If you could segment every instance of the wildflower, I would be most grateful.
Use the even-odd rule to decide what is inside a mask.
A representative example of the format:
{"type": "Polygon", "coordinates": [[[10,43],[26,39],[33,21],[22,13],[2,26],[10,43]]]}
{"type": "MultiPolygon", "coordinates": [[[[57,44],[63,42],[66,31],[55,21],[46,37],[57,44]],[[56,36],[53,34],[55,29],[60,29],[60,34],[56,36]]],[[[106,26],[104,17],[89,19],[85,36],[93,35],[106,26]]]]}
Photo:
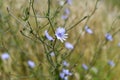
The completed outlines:
{"type": "Polygon", "coordinates": [[[85,31],[89,34],[93,34],[93,31],[87,26],[85,26],[85,31]]]}
{"type": "Polygon", "coordinates": [[[2,60],[6,60],[10,58],[8,57],[10,57],[8,53],[7,54],[6,52],[1,55],[2,60]]]}
{"type": "Polygon", "coordinates": [[[66,8],[63,15],[62,14],[61,19],[66,20],[68,17],[70,13],[70,10],[67,8],[66,8]]]}
{"type": "Polygon", "coordinates": [[[113,39],[112,35],[110,33],[106,33],[105,36],[108,41],[112,41],[113,39]]]}
{"type": "Polygon", "coordinates": [[[74,47],[71,43],[67,42],[66,41],[65,46],[66,48],[72,50],[74,47]]]}
{"type": "Polygon", "coordinates": [[[34,68],[35,67],[35,63],[33,61],[29,60],[28,63],[28,64],[30,68],[34,68]]]}
{"type": "Polygon", "coordinates": [[[69,34],[65,34],[66,32],[64,28],[59,27],[58,29],[57,27],[57,31],[56,29],[55,34],[57,38],[58,39],[62,42],[67,39],[65,38],[69,38],[66,36],[69,34]]]}
{"type": "Polygon", "coordinates": [[[46,38],[51,41],[55,40],[52,38],[54,37],[52,37],[49,35],[47,30],[46,29],[45,34],[46,38]]]}
{"type": "Polygon", "coordinates": [[[68,76],[66,76],[65,75],[64,80],[68,80],[68,76]]]}
{"type": "Polygon", "coordinates": [[[69,16],[70,12],[69,8],[66,8],[64,12],[67,16],[68,14],[69,16]]]}
{"type": "Polygon", "coordinates": [[[69,76],[73,74],[67,69],[63,69],[63,71],[61,72],[65,73],[65,75],[69,76]]]}
{"type": "Polygon", "coordinates": [[[112,67],[116,66],[115,65],[115,63],[111,60],[108,61],[108,65],[110,65],[112,67]]]}
{"type": "Polygon", "coordinates": [[[67,0],[67,3],[70,5],[72,5],[72,0],[67,0]]]}
{"type": "Polygon", "coordinates": [[[50,54],[52,57],[56,55],[54,54],[56,53],[52,52],[50,54]]]}
{"type": "Polygon", "coordinates": [[[60,78],[64,80],[68,80],[68,76],[71,76],[73,74],[67,69],[63,69],[61,73],[60,74],[60,78]]]}
{"type": "Polygon", "coordinates": [[[62,14],[61,19],[66,20],[68,17],[68,15],[63,15],[62,14]]]}
{"type": "Polygon", "coordinates": [[[84,70],[88,70],[88,66],[86,64],[82,64],[82,66],[84,70]]]}
{"type": "Polygon", "coordinates": [[[70,66],[68,65],[70,64],[65,61],[64,60],[62,64],[67,67],[70,66]]]}
{"type": "Polygon", "coordinates": [[[60,78],[64,79],[63,78],[65,77],[65,73],[61,72],[60,74],[60,78]]]}

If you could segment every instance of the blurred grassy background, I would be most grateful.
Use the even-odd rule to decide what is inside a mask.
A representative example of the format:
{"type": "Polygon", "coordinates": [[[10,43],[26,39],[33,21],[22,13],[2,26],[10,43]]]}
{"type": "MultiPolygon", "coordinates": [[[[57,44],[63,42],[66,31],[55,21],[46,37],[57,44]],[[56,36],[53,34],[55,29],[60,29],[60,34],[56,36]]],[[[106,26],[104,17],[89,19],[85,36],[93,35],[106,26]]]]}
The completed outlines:
{"type": "MultiPolygon", "coordinates": [[[[47,71],[50,70],[46,67],[50,66],[46,63],[46,59],[44,57],[44,51],[41,45],[42,44],[37,41],[28,39],[22,35],[21,36],[20,30],[22,30],[23,26],[14,19],[13,17],[9,16],[9,15],[6,9],[8,7],[10,8],[14,16],[15,16],[19,19],[22,20],[21,18],[23,14],[24,9],[28,6],[28,4],[27,0],[7,0],[9,1],[4,0],[0,0],[0,55],[5,52],[9,53],[11,57],[8,61],[2,61],[1,57],[0,59],[0,80],[8,80],[10,76],[12,79],[10,80],[48,80],[44,77],[50,78],[50,77],[47,71]],[[36,66],[34,69],[29,68],[27,64],[27,60],[31,60],[35,62],[36,66]]],[[[79,60],[77,64],[79,65],[73,70],[77,76],[73,79],[71,80],[77,80],[77,78],[83,76],[81,75],[83,71],[81,68],[81,64],[84,63],[88,64],[92,57],[95,51],[96,47],[96,45],[101,43],[104,39],[104,37],[105,33],[109,31],[114,20],[117,19],[113,25],[113,29],[112,29],[111,33],[114,33],[118,28],[119,30],[120,22],[120,1],[118,0],[100,0],[99,5],[98,3],[97,9],[95,13],[90,19],[88,23],[88,26],[94,31],[94,35],[83,34],[83,36],[81,37],[77,47],[72,54],[72,57],[68,58],[70,59],[70,65],[74,64],[75,61],[79,60]],[[82,57],[77,57],[81,55],[84,54],[84,56],[82,57]]],[[[100,80],[104,80],[107,73],[106,72],[111,68],[106,64],[108,59],[112,59],[113,60],[117,63],[118,62],[117,66],[111,71],[110,78],[109,77],[105,79],[106,80],[120,80],[119,73],[120,75],[120,64],[118,60],[120,56],[120,50],[118,46],[118,44],[120,41],[119,35],[120,33],[118,33],[118,34],[114,36],[114,40],[113,42],[109,42],[107,45],[103,46],[103,50],[100,57],[95,66],[99,69],[99,73],[97,75],[91,76],[95,78],[90,80],[100,80]]],[[[67,23],[66,27],[68,27],[83,17],[89,14],[90,14],[94,7],[95,3],[96,0],[74,0],[72,6],[67,5],[64,7],[69,7],[71,12],[70,17],[67,23]]],[[[35,0],[35,9],[38,15],[44,15],[44,14],[47,9],[47,0],[35,0]]],[[[83,27],[85,22],[84,21],[81,23],[76,27],[70,31],[67,33],[69,33],[69,37],[68,41],[72,42],[73,43],[75,42],[76,36],[79,36],[80,31],[83,27]]],[[[42,25],[46,24],[46,20],[38,18],[38,22],[42,25]]],[[[59,23],[56,24],[61,25],[65,22],[59,20],[61,19],[57,19],[59,23]]],[[[35,26],[35,23],[31,17],[30,21],[32,24],[32,26],[35,26]]],[[[40,31],[40,35],[44,35],[44,31],[40,31]]],[[[53,4],[53,8],[57,8],[55,6],[58,4],[53,4]]],[[[57,1],[53,0],[53,2],[57,3],[57,1]]]]}
{"type": "Polygon", "coordinates": [[[112,7],[116,7],[120,8],[120,1],[118,0],[106,0],[106,3],[112,5],[112,7]]]}

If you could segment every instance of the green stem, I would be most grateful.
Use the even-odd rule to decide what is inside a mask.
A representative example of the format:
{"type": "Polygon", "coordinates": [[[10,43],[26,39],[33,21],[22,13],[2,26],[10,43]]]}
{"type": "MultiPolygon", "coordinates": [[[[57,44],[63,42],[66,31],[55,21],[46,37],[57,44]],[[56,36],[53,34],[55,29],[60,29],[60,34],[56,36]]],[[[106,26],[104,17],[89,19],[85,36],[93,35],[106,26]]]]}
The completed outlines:
{"type": "Polygon", "coordinates": [[[54,26],[53,25],[50,18],[49,17],[47,18],[49,22],[53,32],[55,34],[54,26]]]}
{"type": "Polygon", "coordinates": [[[48,0],[48,11],[47,16],[51,15],[50,14],[50,0],[48,0]]]}
{"type": "Polygon", "coordinates": [[[71,30],[73,28],[83,21],[83,20],[87,18],[89,16],[86,16],[84,17],[74,24],[74,25],[67,29],[67,31],[71,30]]]}
{"type": "Polygon", "coordinates": [[[37,18],[34,7],[33,3],[34,5],[34,0],[31,1],[31,5],[33,12],[35,18],[36,26],[37,28],[38,26],[37,18]]]}

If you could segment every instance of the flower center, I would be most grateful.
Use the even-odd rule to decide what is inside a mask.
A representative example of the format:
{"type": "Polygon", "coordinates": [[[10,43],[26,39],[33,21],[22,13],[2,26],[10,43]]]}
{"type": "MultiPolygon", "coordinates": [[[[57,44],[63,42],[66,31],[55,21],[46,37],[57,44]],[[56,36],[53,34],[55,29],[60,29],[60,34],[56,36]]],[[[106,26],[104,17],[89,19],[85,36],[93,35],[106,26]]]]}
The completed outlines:
{"type": "Polygon", "coordinates": [[[58,33],[58,36],[61,37],[64,35],[62,33],[58,33]]]}

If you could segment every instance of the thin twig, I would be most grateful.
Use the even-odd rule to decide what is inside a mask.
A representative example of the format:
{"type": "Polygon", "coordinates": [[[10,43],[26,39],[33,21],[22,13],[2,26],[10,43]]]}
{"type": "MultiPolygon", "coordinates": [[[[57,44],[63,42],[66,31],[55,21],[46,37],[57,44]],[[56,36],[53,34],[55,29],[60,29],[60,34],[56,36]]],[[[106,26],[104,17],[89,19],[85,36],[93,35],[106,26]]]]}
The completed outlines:
{"type": "Polygon", "coordinates": [[[76,23],[66,30],[68,31],[75,27],[76,26],[88,17],[89,16],[86,16],[81,19],[76,23]]]}
{"type": "Polygon", "coordinates": [[[17,20],[17,16],[16,18],[7,6],[7,10],[9,14],[10,15],[22,25],[25,27],[26,26],[28,25],[23,24],[22,21],[21,22],[18,18],[17,20]]]}
{"type": "Polygon", "coordinates": [[[34,5],[34,0],[31,0],[33,1],[29,0],[31,1],[31,6],[33,11],[34,17],[35,17],[36,27],[38,27],[38,25],[36,13],[34,7],[33,3],[34,5]]]}

